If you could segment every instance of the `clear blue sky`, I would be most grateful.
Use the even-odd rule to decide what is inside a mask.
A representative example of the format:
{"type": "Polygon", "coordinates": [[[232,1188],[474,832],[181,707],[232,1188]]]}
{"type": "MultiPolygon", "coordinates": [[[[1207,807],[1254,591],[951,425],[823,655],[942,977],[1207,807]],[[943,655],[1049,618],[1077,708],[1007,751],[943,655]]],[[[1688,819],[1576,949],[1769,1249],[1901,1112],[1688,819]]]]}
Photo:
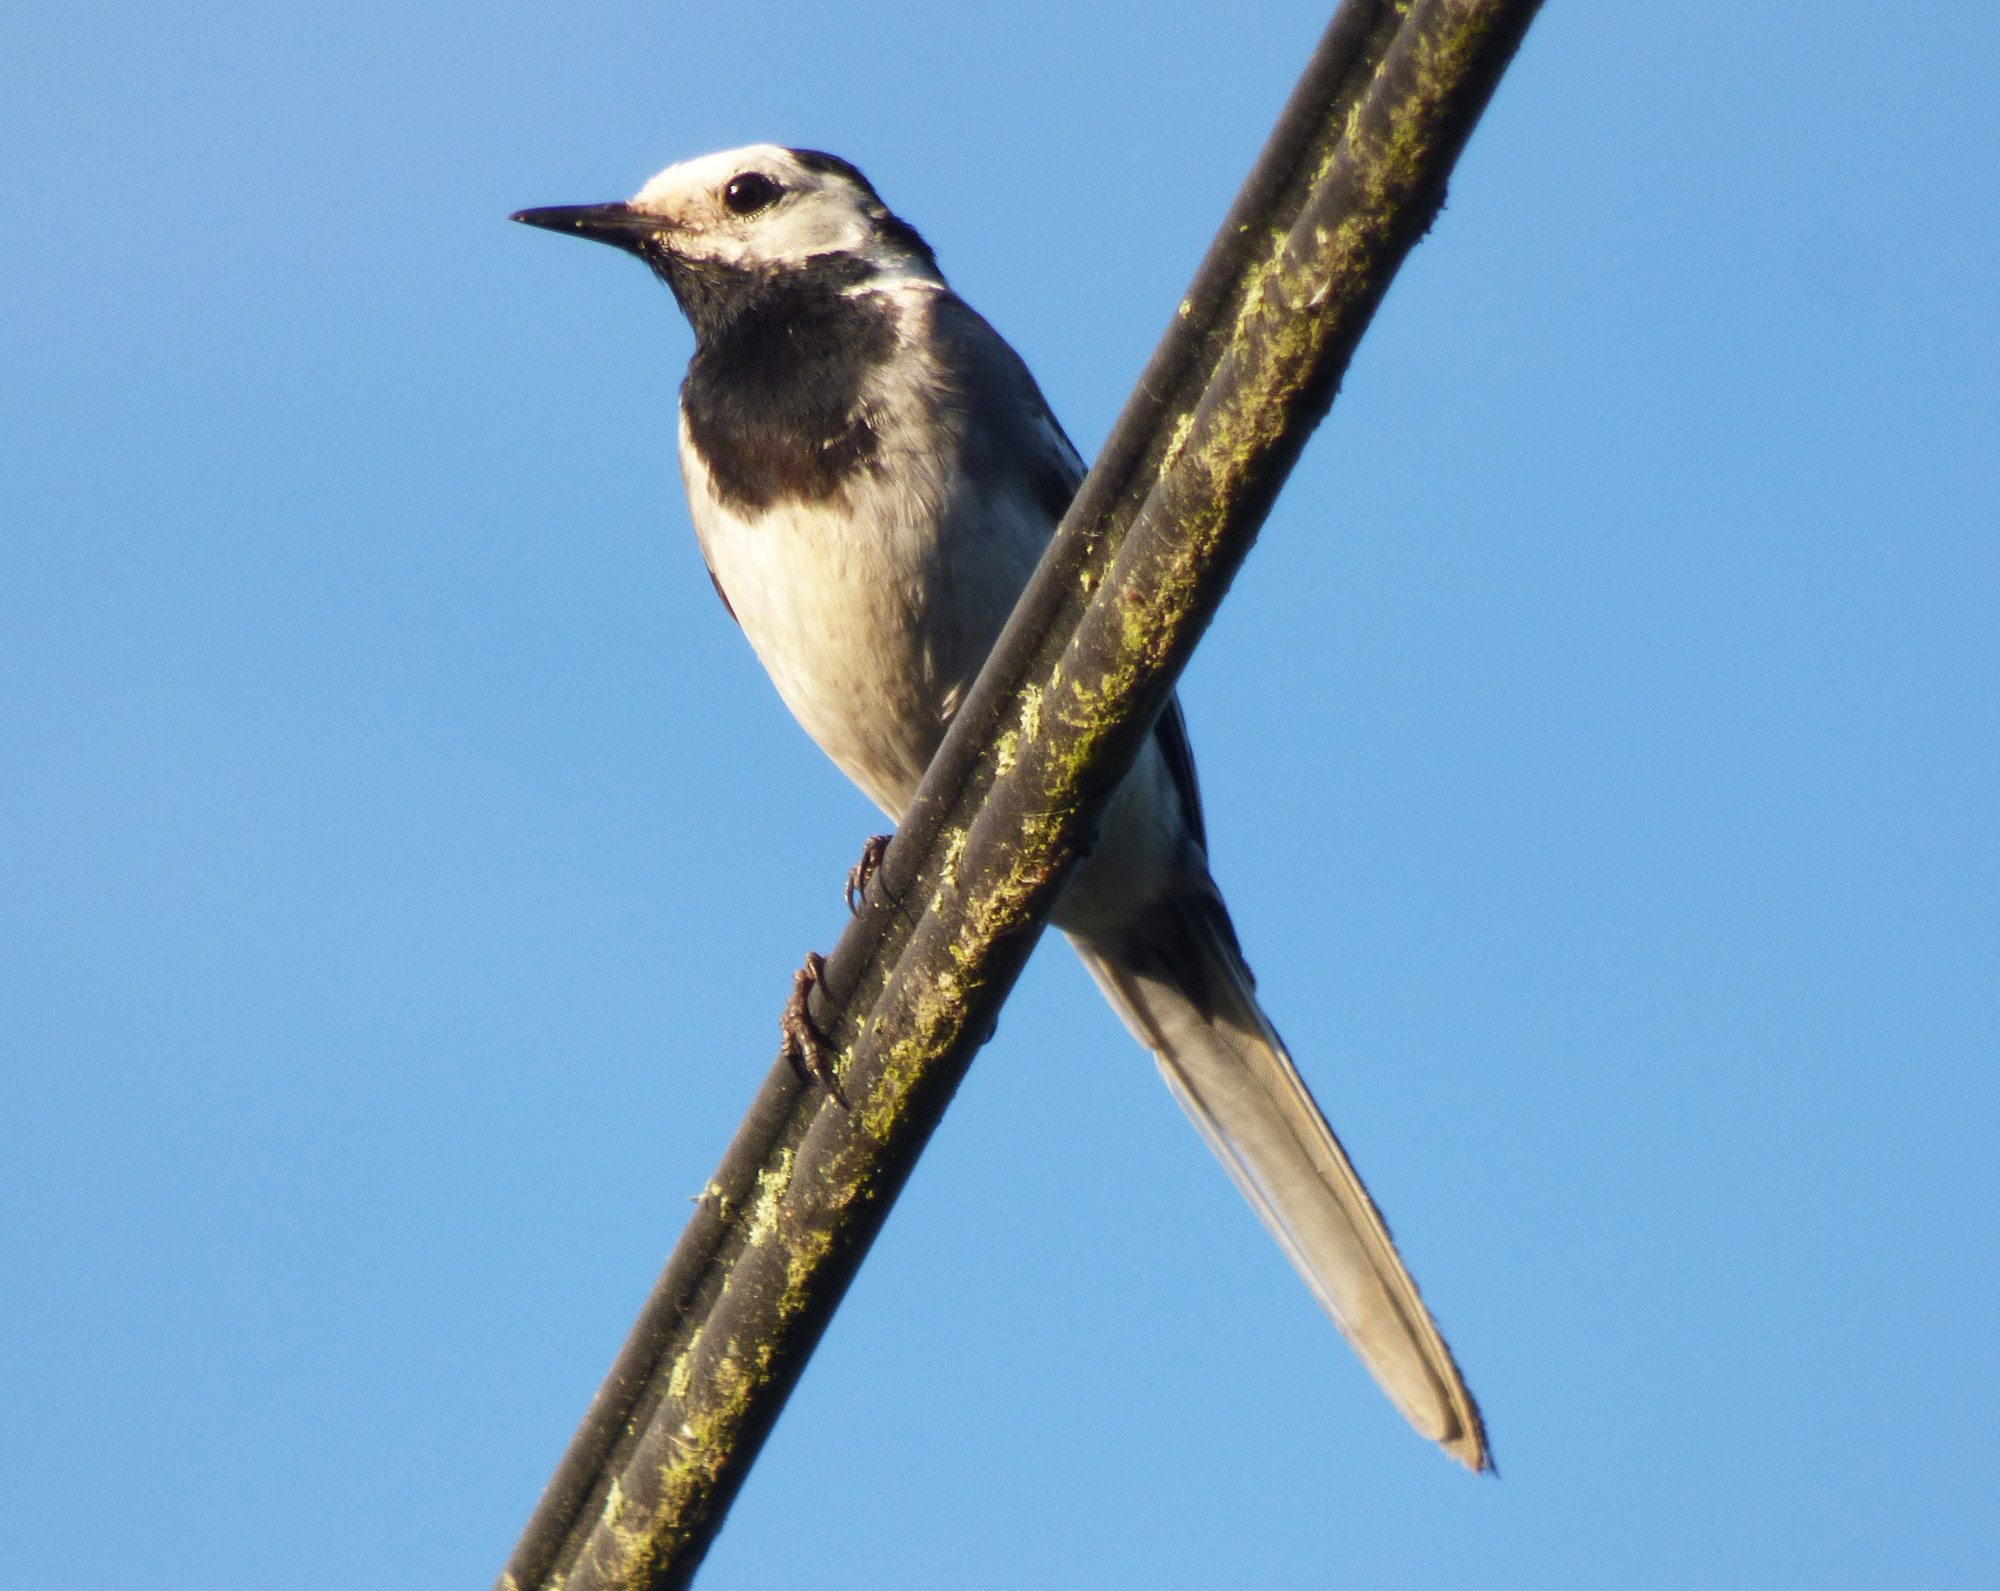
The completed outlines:
{"type": "MultiPolygon", "coordinates": [[[[1368,1383],[1059,943],[1039,953],[754,1474],[704,1576],[707,1587],[1990,1587],[2000,1571],[1996,808],[2000,810],[2000,367],[1994,14],[1973,4],[1554,4],[1540,20],[1185,683],[1216,861],[1272,1012],[1377,1192],[1487,1411],[1504,1478],[1472,1480],[1413,1437],[1368,1383]]],[[[845,153],[932,239],[953,282],[1021,348],[1084,450],[1099,443],[1325,20],[1317,7],[784,5],[396,6],[13,6],[0,76],[0,1082],[0,1582],[24,1586],[481,1588],[497,1570],[770,1058],[790,969],[841,926],[840,880],[875,816],[791,723],[702,576],[672,463],[672,399],[690,343],[667,295],[631,260],[505,223],[515,207],[622,197],[669,160],[763,138],[845,153]]]]}

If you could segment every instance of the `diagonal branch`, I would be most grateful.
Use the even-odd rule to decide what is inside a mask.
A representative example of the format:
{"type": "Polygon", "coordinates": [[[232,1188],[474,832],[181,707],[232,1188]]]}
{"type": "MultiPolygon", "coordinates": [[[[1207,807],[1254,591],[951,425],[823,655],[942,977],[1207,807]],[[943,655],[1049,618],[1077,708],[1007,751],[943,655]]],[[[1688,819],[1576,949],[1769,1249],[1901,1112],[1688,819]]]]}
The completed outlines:
{"type": "Polygon", "coordinates": [[[1352,352],[1401,261],[1438,214],[1449,172],[1533,16],[1539,0],[1344,0],[1168,330],[931,768],[856,918],[840,941],[814,994],[814,1020],[840,1052],[846,1111],[780,1061],[767,1078],[500,1578],[500,1591],[671,1588],[688,1583],[803,1368],[1030,952],[1110,794],[1138,751],[1310,433],[1327,411],[1352,352]]]}

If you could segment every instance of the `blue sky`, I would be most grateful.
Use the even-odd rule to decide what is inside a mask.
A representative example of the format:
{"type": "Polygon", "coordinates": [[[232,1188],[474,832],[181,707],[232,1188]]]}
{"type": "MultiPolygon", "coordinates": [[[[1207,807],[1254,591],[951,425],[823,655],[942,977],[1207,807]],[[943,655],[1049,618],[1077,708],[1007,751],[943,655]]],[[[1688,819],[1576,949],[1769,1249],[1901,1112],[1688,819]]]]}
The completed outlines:
{"type": "MultiPolygon", "coordinates": [[[[1503,1478],[1472,1480],[1413,1437],[1370,1386],[1061,945],[1041,949],[747,1486],[702,1583],[849,1586],[1985,1586],[1996,1573],[1996,1082],[2000,628],[1995,19],[1972,5],[1597,6],[1554,0],[1537,24],[1184,684],[1217,867],[1272,1013],[1383,1204],[1488,1414],[1503,1478]]],[[[671,159],[764,138],[847,154],[932,241],[956,286],[1019,346],[1086,452],[1102,438],[1325,20],[1315,7],[833,5],[14,7],[0,80],[0,681],[0,1376],[0,1577],[15,1583],[429,1587],[491,1580],[770,1059],[790,969],[839,932],[841,878],[875,817],[786,716],[701,574],[671,456],[673,395],[690,342],[667,296],[633,261],[504,223],[516,207],[622,197],[671,159]]]]}

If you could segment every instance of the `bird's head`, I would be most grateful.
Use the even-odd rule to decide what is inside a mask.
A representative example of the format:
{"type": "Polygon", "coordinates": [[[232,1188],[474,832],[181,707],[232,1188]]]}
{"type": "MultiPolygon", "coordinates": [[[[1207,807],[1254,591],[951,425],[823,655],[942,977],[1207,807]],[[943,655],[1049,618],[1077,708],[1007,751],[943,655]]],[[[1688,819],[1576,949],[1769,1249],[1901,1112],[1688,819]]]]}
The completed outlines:
{"type": "Polygon", "coordinates": [[[940,280],[931,251],[914,229],[890,212],[858,169],[834,155],[755,144],[678,163],[655,176],[628,202],[523,210],[511,219],[608,243],[640,256],[667,280],[698,329],[715,298],[731,299],[756,282],[819,267],[840,271],[858,282],[874,278],[940,280]]]}

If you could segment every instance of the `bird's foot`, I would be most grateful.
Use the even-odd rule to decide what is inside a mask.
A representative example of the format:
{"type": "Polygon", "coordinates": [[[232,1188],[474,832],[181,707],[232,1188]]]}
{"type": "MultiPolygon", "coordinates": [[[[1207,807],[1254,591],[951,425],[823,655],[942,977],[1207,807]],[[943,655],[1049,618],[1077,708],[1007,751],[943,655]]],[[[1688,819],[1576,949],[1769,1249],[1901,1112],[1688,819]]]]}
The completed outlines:
{"type": "Polygon", "coordinates": [[[839,1084],[833,1065],[833,1053],[811,1017],[808,1005],[810,991],[824,973],[825,960],[818,952],[807,952],[802,968],[794,974],[793,987],[781,1017],[782,1054],[812,1080],[818,1082],[844,1110],[848,1102],[839,1084]]]}
{"type": "Polygon", "coordinates": [[[883,861],[891,839],[889,835],[875,835],[866,841],[860,858],[848,874],[845,891],[846,899],[851,914],[858,914],[864,901],[867,887],[883,861]]]}

